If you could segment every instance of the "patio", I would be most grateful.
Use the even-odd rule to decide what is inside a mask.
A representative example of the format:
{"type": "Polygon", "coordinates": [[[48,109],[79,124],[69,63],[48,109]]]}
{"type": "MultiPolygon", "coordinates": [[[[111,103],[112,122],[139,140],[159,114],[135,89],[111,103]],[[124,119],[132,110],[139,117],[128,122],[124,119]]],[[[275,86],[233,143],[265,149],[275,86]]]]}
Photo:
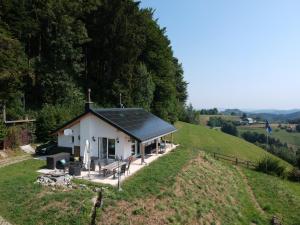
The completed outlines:
{"type": "MultiPolygon", "coordinates": [[[[125,174],[121,175],[120,177],[120,181],[122,182],[129,177],[133,175],[138,171],[160,157],[167,154],[171,151],[175,149],[178,145],[176,145],[168,143],[164,152],[165,153],[159,154],[153,153],[145,155],[144,163],[141,163],[141,158],[138,158],[131,162],[129,170],[129,172],[126,171],[125,174]]],[[[79,176],[75,176],[75,178],[79,179],[83,179],[98,183],[109,184],[113,186],[117,186],[118,184],[118,177],[114,175],[104,176],[100,174],[99,173],[99,168],[97,164],[95,170],[96,171],[81,171],[81,175],[79,176]]],[[[60,173],[61,173],[61,170],[41,169],[36,172],[38,172],[43,174],[60,173]]],[[[110,164],[106,165],[109,166],[110,164]]]]}

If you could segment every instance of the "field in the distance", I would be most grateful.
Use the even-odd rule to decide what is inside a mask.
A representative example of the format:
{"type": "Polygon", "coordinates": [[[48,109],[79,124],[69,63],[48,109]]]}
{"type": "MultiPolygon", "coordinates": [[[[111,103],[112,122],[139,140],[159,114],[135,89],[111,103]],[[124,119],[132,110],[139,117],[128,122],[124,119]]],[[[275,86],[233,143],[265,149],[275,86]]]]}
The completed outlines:
{"type": "MultiPolygon", "coordinates": [[[[270,136],[274,138],[279,139],[281,142],[286,143],[290,146],[297,148],[300,148],[300,133],[298,132],[287,132],[286,130],[278,128],[276,123],[275,125],[271,124],[272,130],[273,130],[270,136]]],[[[238,129],[239,132],[242,133],[247,131],[261,133],[266,134],[266,131],[263,124],[259,126],[239,126],[238,129]]]]}
{"type": "Polygon", "coordinates": [[[199,115],[199,121],[200,125],[206,126],[207,124],[207,123],[211,117],[219,117],[223,119],[223,120],[234,121],[239,121],[240,119],[240,117],[238,116],[222,115],[199,115]]]}

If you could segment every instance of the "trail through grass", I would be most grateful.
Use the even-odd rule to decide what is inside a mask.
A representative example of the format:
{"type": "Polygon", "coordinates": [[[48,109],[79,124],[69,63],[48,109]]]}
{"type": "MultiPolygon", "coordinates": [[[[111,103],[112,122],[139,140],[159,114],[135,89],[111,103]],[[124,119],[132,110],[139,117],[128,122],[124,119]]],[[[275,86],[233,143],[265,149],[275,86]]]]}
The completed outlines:
{"type": "Polygon", "coordinates": [[[249,183],[255,195],[257,200],[262,207],[265,212],[270,216],[275,215],[283,220],[283,224],[288,225],[300,225],[300,183],[295,183],[280,179],[280,178],[264,174],[251,170],[243,169],[244,174],[246,175],[249,183]]]}

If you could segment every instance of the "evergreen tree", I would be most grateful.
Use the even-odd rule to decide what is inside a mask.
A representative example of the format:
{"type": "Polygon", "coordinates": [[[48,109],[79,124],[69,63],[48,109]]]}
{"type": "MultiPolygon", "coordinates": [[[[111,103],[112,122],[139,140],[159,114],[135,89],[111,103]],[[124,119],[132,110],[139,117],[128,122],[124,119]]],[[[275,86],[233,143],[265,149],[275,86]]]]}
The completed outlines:
{"type": "MultiPolygon", "coordinates": [[[[66,106],[77,104],[82,104],[85,90],[90,87],[93,91],[93,101],[104,107],[113,107],[118,106],[120,92],[125,107],[142,107],[169,121],[174,122],[184,113],[185,102],[187,97],[187,84],[184,80],[182,67],[173,54],[170,42],[165,33],[165,28],[160,28],[153,16],[153,9],[141,9],[139,3],[132,0],[88,0],[84,1],[70,0],[17,0],[3,2],[0,12],[1,19],[7,31],[1,33],[1,42],[10,40],[10,49],[0,50],[0,62],[5,61],[6,65],[5,70],[12,70],[9,76],[1,71],[0,77],[3,81],[4,88],[8,87],[10,93],[14,93],[14,104],[19,106],[8,107],[15,110],[15,114],[23,114],[21,97],[25,96],[27,105],[30,109],[39,110],[45,104],[66,106]],[[26,70],[32,69],[31,76],[24,76],[26,70]],[[9,53],[10,57],[5,56],[9,53]]],[[[0,94],[1,99],[8,97],[0,94]]]]}

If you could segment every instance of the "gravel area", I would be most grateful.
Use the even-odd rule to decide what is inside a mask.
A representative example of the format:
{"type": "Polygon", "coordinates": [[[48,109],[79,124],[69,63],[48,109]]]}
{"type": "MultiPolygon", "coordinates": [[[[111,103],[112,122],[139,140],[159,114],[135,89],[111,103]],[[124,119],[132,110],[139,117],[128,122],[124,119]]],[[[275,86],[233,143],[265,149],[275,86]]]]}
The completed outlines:
{"type": "Polygon", "coordinates": [[[10,225],[12,224],[8,222],[0,216],[0,225],[10,225]]]}

